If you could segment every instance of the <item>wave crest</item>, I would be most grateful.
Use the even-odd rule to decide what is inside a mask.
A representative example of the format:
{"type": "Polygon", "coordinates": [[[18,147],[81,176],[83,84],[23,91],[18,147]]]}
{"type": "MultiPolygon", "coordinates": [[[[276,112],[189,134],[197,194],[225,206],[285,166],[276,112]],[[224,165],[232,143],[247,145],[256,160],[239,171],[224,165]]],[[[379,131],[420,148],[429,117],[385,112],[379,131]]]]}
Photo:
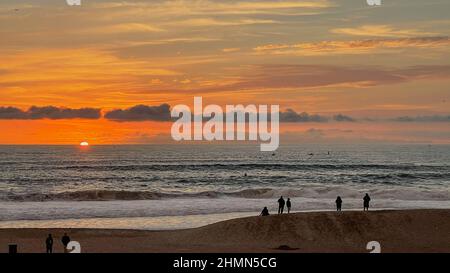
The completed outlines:
{"type": "Polygon", "coordinates": [[[280,196],[290,197],[319,198],[334,198],[339,195],[346,198],[360,198],[362,193],[368,192],[375,197],[381,199],[420,200],[450,200],[450,195],[449,191],[440,189],[421,189],[405,188],[401,187],[397,188],[381,189],[351,189],[347,187],[339,186],[307,186],[300,188],[259,188],[245,189],[232,192],[208,191],[192,193],[174,192],[142,191],[106,190],[98,190],[72,191],[46,194],[42,193],[22,194],[23,195],[8,194],[0,199],[6,201],[103,201],[126,200],[152,200],[178,198],[214,198],[229,197],[255,199],[277,198],[280,196]]]}

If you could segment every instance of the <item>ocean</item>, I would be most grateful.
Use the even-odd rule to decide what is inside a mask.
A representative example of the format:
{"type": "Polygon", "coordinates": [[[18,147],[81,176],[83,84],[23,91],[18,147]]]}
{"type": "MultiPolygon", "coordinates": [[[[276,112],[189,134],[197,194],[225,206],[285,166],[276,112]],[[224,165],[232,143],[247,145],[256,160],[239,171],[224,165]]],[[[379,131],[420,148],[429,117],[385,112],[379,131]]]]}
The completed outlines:
{"type": "Polygon", "coordinates": [[[343,210],[361,209],[363,195],[368,192],[372,199],[371,208],[379,209],[450,208],[450,145],[392,144],[319,144],[282,145],[275,153],[259,152],[259,145],[112,145],[83,147],[73,146],[0,146],[0,227],[83,227],[106,228],[163,229],[191,228],[235,217],[258,215],[265,205],[271,213],[276,213],[278,199],[281,195],[292,200],[293,211],[334,210],[336,197],[340,195],[343,200],[343,210]]]}

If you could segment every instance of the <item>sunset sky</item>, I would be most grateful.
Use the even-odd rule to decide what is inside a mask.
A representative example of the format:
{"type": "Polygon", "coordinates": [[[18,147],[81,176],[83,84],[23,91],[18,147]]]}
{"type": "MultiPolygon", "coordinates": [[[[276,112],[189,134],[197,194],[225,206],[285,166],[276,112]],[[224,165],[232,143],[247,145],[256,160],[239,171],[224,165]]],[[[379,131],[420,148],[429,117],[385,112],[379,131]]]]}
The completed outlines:
{"type": "Polygon", "coordinates": [[[193,105],[193,96],[203,96],[204,104],[279,104],[282,111],[281,143],[322,142],[369,142],[374,141],[440,143],[450,143],[450,0],[384,0],[380,7],[369,7],[365,0],[305,1],[244,1],[194,0],[160,1],[83,0],[81,7],[69,7],[64,0],[1,0],[0,8],[0,144],[75,144],[85,140],[93,144],[152,143],[170,142],[170,121],[166,118],[168,109],[178,104],[193,105]]]}

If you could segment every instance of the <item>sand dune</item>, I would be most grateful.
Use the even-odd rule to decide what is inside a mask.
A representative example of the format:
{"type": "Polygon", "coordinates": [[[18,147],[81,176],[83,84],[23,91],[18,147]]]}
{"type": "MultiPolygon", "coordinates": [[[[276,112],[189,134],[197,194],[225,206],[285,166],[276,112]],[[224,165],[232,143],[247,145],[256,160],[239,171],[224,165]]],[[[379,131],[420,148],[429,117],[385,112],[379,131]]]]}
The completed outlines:
{"type": "Polygon", "coordinates": [[[79,229],[66,230],[58,229],[0,229],[0,251],[5,252],[9,243],[18,243],[20,252],[45,252],[44,240],[49,232],[55,236],[55,252],[62,252],[62,247],[59,240],[64,232],[68,232],[72,239],[81,242],[82,252],[284,252],[368,252],[365,247],[368,241],[379,241],[383,252],[450,252],[450,209],[446,210],[416,210],[359,212],[353,211],[339,213],[335,212],[317,212],[299,213],[277,216],[240,218],[222,222],[195,229],[168,231],[109,230],[79,229]],[[280,245],[287,245],[295,250],[277,250],[280,245]]]}

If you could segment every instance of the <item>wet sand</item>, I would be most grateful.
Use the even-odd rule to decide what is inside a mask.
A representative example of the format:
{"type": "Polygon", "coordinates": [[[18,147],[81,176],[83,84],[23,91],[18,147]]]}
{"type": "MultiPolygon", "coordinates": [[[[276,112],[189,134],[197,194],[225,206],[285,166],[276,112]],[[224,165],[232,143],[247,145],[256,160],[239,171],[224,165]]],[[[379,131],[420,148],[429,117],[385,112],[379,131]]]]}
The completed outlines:
{"type": "Polygon", "coordinates": [[[378,241],[381,245],[381,252],[450,252],[450,209],[392,210],[364,212],[360,211],[334,212],[305,212],[264,217],[248,217],[229,220],[193,229],[164,231],[85,229],[0,229],[0,252],[8,252],[8,244],[18,244],[18,251],[22,253],[30,252],[45,253],[45,240],[48,233],[52,233],[55,241],[54,253],[64,252],[60,240],[64,232],[68,233],[72,240],[80,242],[83,253],[105,253],[130,252],[134,253],[169,252],[210,252],[214,253],[227,252],[368,252],[365,245],[370,241],[378,241]],[[289,246],[290,250],[277,249],[282,245],[289,246]]]}

